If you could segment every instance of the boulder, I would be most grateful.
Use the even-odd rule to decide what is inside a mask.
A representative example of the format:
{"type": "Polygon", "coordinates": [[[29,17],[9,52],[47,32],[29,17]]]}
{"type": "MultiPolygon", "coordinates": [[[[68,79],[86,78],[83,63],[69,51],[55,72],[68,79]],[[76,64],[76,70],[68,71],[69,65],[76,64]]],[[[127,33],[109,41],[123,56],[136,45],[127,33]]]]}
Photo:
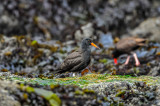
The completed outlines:
{"type": "Polygon", "coordinates": [[[134,36],[143,37],[148,39],[152,41],[160,42],[160,17],[156,17],[154,18],[150,18],[142,22],[140,25],[130,32],[130,35],[134,36]]]}
{"type": "Polygon", "coordinates": [[[21,106],[19,102],[14,99],[10,94],[9,92],[11,92],[15,91],[16,87],[16,83],[8,81],[0,81],[0,105],[3,106],[21,106]]]}

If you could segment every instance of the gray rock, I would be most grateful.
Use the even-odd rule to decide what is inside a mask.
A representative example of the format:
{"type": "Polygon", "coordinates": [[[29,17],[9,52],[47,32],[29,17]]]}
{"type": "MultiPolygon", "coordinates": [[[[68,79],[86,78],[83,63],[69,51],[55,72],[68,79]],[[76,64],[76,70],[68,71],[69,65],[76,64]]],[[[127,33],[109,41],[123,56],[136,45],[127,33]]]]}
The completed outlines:
{"type": "Polygon", "coordinates": [[[21,106],[19,102],[15,100],[12,96],[10,96],[9,92],[10,92],[16,89],[16,83],[12,82],[12,83],[8,81],[0,81],[0,105],[3,106],[21,106]]]}
{"type": "Polygon", "coordinates": [[[78,30],[76,31],[74,35],[76,40],[80,41],[84,38],[88,38],[92,36],[94,31],[93,26],[93,24],[91,23],[89,23],[83,26],[78,30]]]}
{"type": "Polygon", "coordinates": [[[0,55],[1,56],[2,56],[7,52],[11,52],[16,49],[15,44],[16,46],[17,42],[15,37],[9,37],[3,36],[2,40],[3,39],[4,40],[3,45],[1,43],[0,46],[0,50],[1,48],[0,55]],[[6,46],[3,46],[4,44],[6,46]]]}
{"type": "Polygon", "coordinates": [[[123,103],[125,100],[125,106],[136,106],[150,104],[155,105],[159,104],[159,102],[160,94],[159,96],[160,87],[159,85],[155,86],[149,86],[144,83],[145,82],[140,82],[132,83],[124,81],[121,81],[117,82],[107,82],[96,84],[92,84],[85,87],[85,88],[93,90],[95,90],[98,94],[106,96],[107,96],[108,101],[111,98],[116,101],[121,102],[123,103]],[[155,87],[156,87],[156,90],[152,89],[155,87]],[[118,99],[117,97],[118,95],[118,99]],[[121,96],[122,95],[124,96],[121,96]]]}
{"type": "Polygon", "coordinates": [[[160,73],[160,64],[158,64],[158,66],[153,67],[148,74],[149,75],[154,76],[158,76],[160,73]]]}
{"type": "Polygon", "coordinates": [[[155,17],[157,18],[150,18],[144,21],[137,27],[132,31],[131,30],[130,35],[135,36],[144,37],[152,41],[155,41],[160,42],[160,17],[155,17]]]}

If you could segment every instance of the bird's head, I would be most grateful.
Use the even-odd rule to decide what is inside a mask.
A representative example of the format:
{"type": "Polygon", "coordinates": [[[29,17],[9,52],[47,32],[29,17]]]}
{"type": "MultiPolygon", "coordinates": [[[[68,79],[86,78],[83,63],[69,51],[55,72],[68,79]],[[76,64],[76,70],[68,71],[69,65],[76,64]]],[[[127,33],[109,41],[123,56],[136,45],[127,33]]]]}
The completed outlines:
{"type": "Polygon", "coordinates": [[[91,45],[99,49],[101,49],[95,44],[94,44],[90,38],[86,38],[82,40],[82,47],[87,47],[91,45]]]}
{"type": "Polygon", "coordinates": [[[114,58],[114,63],[117,64],[118,64],[117,60],[118,58],[121,54],[115,49],[112,53],[112,57],[114,58]]]}

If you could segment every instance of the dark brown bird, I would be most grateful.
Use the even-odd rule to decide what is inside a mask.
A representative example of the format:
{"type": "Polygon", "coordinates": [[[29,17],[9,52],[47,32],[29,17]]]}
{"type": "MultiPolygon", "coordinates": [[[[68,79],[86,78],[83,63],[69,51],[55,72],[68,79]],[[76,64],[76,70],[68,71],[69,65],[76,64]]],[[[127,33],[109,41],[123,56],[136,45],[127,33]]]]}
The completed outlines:
{"type": "Polygon", "coordinates": [[[70,72],[77,72],[82,70],[86,68],[89,64],[90,63],[91,51],[89,46],[91,45],[97,48],[100,48],[94,44],[91,39],[87,38],[86,38],[82,40],[80,49],[79,49],[76,51],[75,51],[68,55],[60,66],[54,73],[61,73],[69,71],[70,72]]]}
{"type": "Polygon", "coordinates": [[[137,66],[141,65],[140,64],[140,63],[137,57],[136,53],[132,52],[137,49],[141,46],[142,46],[146,45],[144,44],[146,40],[147,39],[133,37],[129,37],[127,38],[122,39],[115,45],[115,49],[112,54],[112,55],[114,59],[114,63],[117,64],[117,59],[120,55],[124,54],[128,54],[129,55],[126,60],[125,64],[126,66],[129,62],[130,56],[131,53],[133,55],[136,63],[134,64],[137,66]]]}

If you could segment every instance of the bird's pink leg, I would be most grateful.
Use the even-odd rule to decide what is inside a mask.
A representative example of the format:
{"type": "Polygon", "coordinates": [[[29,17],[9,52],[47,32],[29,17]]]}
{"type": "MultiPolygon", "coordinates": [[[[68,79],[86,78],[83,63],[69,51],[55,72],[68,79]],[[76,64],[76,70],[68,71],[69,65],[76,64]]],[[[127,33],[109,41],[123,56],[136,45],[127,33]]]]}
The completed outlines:
{"type": "Polygon", "coordinates": [[[129,63],[130,57],[129,55],[126,60],[125,65],[127,65],[129,63]]]}
{"type": "Polygon", "coordinates": [[[134,58],[136,63],[136,66],[139,66],[140,64],[140,63],[136,54],[137,53],[133,53],[134,58]]]}

